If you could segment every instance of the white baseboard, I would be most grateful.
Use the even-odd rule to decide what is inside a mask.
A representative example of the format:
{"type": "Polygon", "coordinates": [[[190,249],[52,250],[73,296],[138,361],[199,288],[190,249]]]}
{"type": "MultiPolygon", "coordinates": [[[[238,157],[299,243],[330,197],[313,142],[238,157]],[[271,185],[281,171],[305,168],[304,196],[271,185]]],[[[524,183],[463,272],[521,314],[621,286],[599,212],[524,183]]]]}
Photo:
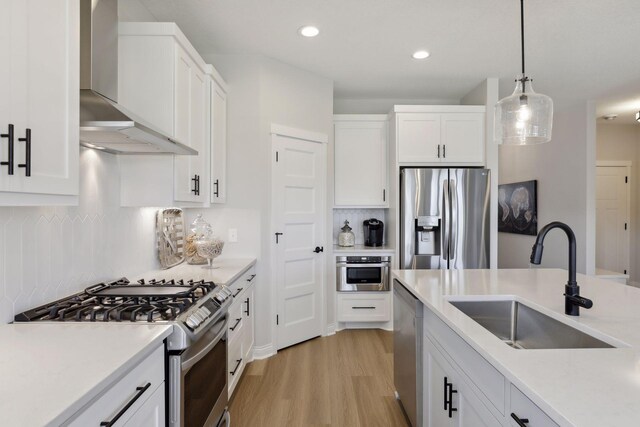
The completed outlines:
{"type": "Polygon", "coordinates": [[[386,322],[338,322],[338,326],[335,331],[339,331],[349,329],[380,329],[388,331],[393,331],[393,325],[391,321],[386,322]]]}
{"type": "Polygon", "coordinates": [[[254,346],[253,351],[253,359],[256,360],[263,359],[276,355],[277,351],[274,345],[271,343],[261,346],[254,346]]]}
{"type": "Polygon", "coordinates": [[[330,336],[336,334],[337,324],[334,322],[327,324],[326,336],[330,336]]]}

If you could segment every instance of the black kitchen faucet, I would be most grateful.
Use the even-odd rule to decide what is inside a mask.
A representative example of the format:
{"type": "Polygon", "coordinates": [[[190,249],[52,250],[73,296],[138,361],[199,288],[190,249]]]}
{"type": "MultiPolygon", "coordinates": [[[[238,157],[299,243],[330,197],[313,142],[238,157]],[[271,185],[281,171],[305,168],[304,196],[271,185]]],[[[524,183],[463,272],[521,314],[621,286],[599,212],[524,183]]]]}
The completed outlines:
{"type": "Polygon", "coordinates": [[[575,234],[569,226],[561,222],[556,221],[548,224],[541,229],[537,236],[536,241],[532,248],[530,263],[538,265],[541,263],[543,248],[543,242],[547,233],[554,228],[561,228],[566,234],[569,241],[569,278],[565,288],[565,313],[568,315],[579,316],[579,306],[588,309],[593,306],[593,302],[589,299],[579,296],[579,287],[576,280],[576,241],[575,234]]]}

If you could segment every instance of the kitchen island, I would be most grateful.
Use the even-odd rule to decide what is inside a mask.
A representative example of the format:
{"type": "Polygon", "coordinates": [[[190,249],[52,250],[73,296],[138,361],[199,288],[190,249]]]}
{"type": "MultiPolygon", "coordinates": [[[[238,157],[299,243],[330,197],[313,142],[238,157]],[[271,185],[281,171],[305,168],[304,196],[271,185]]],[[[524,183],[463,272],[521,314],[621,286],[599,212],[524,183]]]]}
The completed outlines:
{"type": "MultiPolygon", "coordinates": [[[[518,425],[511,417],[511,408],[524,398],[536,405],[548,418],[542,417],[546,422],[539,423],[534,420],[523,425],[600,426],[636,425],[640,416],[640,324],[640,289],[578,274],[581,295],[593,300],[593,309],[581,309],[578,317],[565,315],[563,291],[568,272],[558,269],[530,269],[525,270],[396,270],[391,274],[424,305],[425,355],[431,342],[436,342],[439,337],[445,337],[444,344],[433,345],[461,372],[461,386],[466,387],[467,395],[482,403],[476,412],[488,415],[484,425],[518,425]],[[517,349],[510,346],[454,306],[448,301],[514,299],[550,317],[573,327],[613,346],[613,348],[533,349],[517,349]],[[465,365],[465,361],[474,359],[475,365],[465,365]]],[[[459,409],[464,389],[456,400],[459,409]]],[[[463,422],[455,425],[469,425],[463,422]]]]}

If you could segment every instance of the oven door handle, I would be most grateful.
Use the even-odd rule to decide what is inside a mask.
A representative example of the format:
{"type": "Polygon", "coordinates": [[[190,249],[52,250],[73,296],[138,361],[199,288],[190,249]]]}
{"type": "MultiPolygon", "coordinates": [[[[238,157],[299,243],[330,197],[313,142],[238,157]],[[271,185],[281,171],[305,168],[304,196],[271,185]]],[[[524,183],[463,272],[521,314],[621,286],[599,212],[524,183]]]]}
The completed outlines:
{"type": "Polygon", "coordinates": [[[367,267],[376,268],[388,268],[390,264],[386,263],[382,263],[376,264],[371,263],[365,264],[341,263],[336,263],[337,268],[338,267],[359,268],[367,267]]]}
{"type": "Polygon", "coordinates": [[[219,342],[226,332],[228,320],[225,318],[221,325],[220,329],[215,338],[211,340],[208,344],[194,355],[181,363],[181,369],[184,375],[187,371],[209,353],[214,346],[219,342]]]}

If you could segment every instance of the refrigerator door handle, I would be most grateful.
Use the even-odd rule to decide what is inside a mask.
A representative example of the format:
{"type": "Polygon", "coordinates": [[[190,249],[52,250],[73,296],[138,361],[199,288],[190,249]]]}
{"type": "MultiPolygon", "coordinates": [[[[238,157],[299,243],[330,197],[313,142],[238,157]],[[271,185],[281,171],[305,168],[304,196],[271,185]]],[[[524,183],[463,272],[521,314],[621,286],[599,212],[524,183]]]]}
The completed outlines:
{"type": "Polygon", "coordinates": [[[450,235],[449,230],[450,206],[450,202],[449,189],[450,187],[449,180],[443,180],[443,201],[442,224],[442,234],[441,238],[442,242],[442,259],[448,262],[449,258],[449,239],[450,235]]]}
{"type": "MultiPolygon", "coordinates": [[[[449,260],[456,262],[456,246],[458,234],[458,217],[459,211],[457,189],[456,180],[449,180],[450,188],[450,222],[451,228],[449,244],[449,249],[450,253],[449,260]]],[[[450,265],[450,268],[455,268],[455,265],[450,265]]]]}

